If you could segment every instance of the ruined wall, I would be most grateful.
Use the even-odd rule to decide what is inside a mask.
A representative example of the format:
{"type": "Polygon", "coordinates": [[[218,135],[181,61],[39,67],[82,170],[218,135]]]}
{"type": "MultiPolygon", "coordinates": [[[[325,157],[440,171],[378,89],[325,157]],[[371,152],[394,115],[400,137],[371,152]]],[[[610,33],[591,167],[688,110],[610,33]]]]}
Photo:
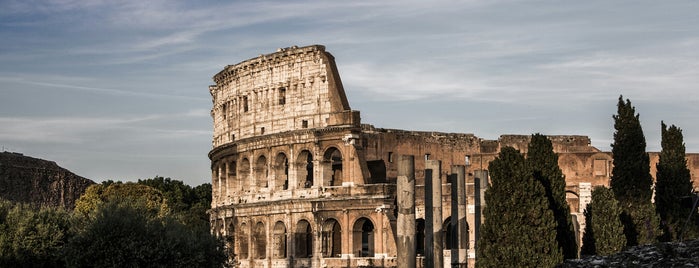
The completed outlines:
{"type": "Polygon", "coordinates": [[[211,113],[214,120],[214,134],[213,143],[214,147],[234,140],[301,129],[318,128],[340,125],[351,125],[359,123],[358,113],[354,113],[350,110],[334,60],[333,56],[326,52],[323,46],[316,45],[300,48],[294,47],[282,49],[275,53],[268,54],[233,65],[228,66],[214,76],[215,85],[210,86],[209,90],[213,98],[213,107],[211,113]]]}

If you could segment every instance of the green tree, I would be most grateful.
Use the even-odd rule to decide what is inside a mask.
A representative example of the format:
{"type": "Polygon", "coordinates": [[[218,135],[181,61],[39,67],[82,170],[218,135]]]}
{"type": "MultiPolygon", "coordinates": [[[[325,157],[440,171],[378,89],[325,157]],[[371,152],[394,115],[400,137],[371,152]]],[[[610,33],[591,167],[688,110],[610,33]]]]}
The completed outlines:
{"type": "Polygon", "coordinates": [[[596,186],[592,192],[592,199],[584,211],[586,224],[581,251],[581,255],[609,255],[620,252],[624,247],[626,243],[626,239],[624,233],[624,227],[620,220],[622,210],[612,191],[604,186],[596,186]]]}
{"type": "Polygon", "coordinates": [[[64,245],[71,235],[70,230],[70,216],[68,212],[60,208],[36,208],[23,204],[14,204],[0,199],[0,267],[65,267],[61,253],[64,245]]]}
{"type": "MultiPolygon", "coordinates": [[[[683,226],[686,217],[690,214],[691,208],[683,207],[680,201],[682,197],[693,196],[693,187],[691,179],[691,174],[687,166],[685,147],[683,140],[682,130],[674,125],[667,128],[664,122],[661,122],[661,142],[662,150],[657,164],[656,181],[656,190],[655,201],[657,213],[660,216],[663,233],[662,240],[667,241],[676,240],[683,226]]],[[[684,237],[696,237],[698,233],[696,222],[693,222],[684,233],[684,237]]]]}
{"type": "Polygon", "coordinates": [[[152,212],[161,216],[168,215],[170,212],[168,205],[162,194],[158,189],[145,185],[127,182],[128,183],[117,183],[99,184],[91,185],[81,197],[76,201],[76,205],[74,211],[79,215],[84,216],[88,216],[104,203],[110,201],[131,203],[135,206],[143,206],[152,212]]]}
{"type": "Polygon", "coordinates": [[[113,200],[101,204],[94,213],[94,217],[89,219],[85,228],[70,240],[65,250],[65,260],[69,267],[221,267],[226,259],[223,249],[223,243],[206,231],[191,229],[169,216],[161,216],[153,210],[148,209],[146,205],[134,206],[132,202],[122,202],[113,200]]]}
{"type": "Polygon", "coordinates": [[[532,171],[535,179],[543,185],[545,190],[549,205],[549,209],[553,212],[556,223],[556,239],[563,253],[565,259],[577,258],[577,244],[569,208],[566,198],[565,189],[566,184],[564,176],[558,164],[558,155],[554,153],[552,143],[545,135],[539,134],[533,134],[529,144],[526,160],[532,171]]]}
{"type": "Polygon", "coordinates": [[[627,243],[628,246],[651,243],[655,241],[655,237],[659,235],[658,218],[654,211],[651,201],[653,180],[650,174],[650,164],[649,157],[646,151],[646,143],[638,115],[628,99],[624,101],[622,96],[619,96],[617,115],[613,115],[615,132],[612,146],[613,164],[612,174],[610,185],[623,210],[622,221],[624,225],[627,243]]]}
{"type": "Polygon", "coordinates": [[[556,223],[552,212],[549,208],[548,200],[545,189],[539,182],[535,180],[530,169],[527,165],[523,155],[512,147],[504,147],[497,158],[489,164],[492,184],[485,193],[486,206],[484,210],[485,220],[477,248],[478,253],[477,267],[551,267],[562,262],[563,257],[556,240],[556,223]]]}
{"type": "Polygon", "coordinates": [[[211,184],[203,184],[193,188],[178,180],[156,176],[154,179],[140,180],[137,183],[152,187],[159,190],[163,195],[171,211],[171,214],[183,223],[191,227],[209,229],[209,218],[206,211],[211,208],[211,184]]]}

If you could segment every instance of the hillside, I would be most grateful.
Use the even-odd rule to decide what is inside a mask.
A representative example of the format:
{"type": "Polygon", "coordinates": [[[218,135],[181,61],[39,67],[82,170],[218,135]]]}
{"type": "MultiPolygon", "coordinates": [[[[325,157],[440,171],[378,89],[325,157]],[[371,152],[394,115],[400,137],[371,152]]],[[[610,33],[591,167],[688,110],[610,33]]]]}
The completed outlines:
{"type": "Polygon", "coordinates": [[[2,152],[0,155],[0,198],[12,201],[28,203],[44,206],[59,206],[70,209],[74,207],[76,201],[89,185],[95,184],[91,180],[81,177],[59,166],[54,162],[26,156],[20,153],[2,152]]]}

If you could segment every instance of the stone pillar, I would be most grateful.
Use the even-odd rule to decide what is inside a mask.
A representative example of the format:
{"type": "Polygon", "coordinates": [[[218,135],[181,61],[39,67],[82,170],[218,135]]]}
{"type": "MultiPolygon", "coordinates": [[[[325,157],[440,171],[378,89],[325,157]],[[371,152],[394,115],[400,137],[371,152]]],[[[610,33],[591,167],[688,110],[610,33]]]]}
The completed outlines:
{"type": "Polygon", "coordinates": [[[414,160],[414,156],[410,155],[400,155],[398,159],[397,167],[398,171],[397,184],[397,204],[398,208],[397,227],[397,239],[396,243],[397,249],[397,268],[416,268],[416,238],[415,195],[415,183],[414,160]]]}
{"type": "MultiPolygon", "coordinates": [[[[485,208],[486,204],[484,197],[484,193],[488,187],[488,170],[477,170],[474,172],[475,178],[474,177],[475,204],[474,208],[475,216],[474,226],[475,232],[474,230],[476,245],[473,252],[476,252],[477,246],[478,241],[480,237],[480,227],[483,220],[482,216],[482,212],[485,208]]],[[[476,260],[478,257],[476,255],[476,260]]]]}
{"type": "Polygon", "coordinates": [[[451,217],[452,239],[453,242],[451,252],[451,268],[462,267],[467,267],[468,230],[467,229],[466,208],[465,173],[465,166],[461,165],[454,165],[451,170],[452,182],[452,213],[451,217]]]}
{"type": "Polygon", "coordinates": [[[443,268],[443,249],[442,244],[443,240],[442,233],[442,203],[441,162],[438,160],[426,160],[425,165],[425,237],[425,267],[430,268],[443,268]]]}

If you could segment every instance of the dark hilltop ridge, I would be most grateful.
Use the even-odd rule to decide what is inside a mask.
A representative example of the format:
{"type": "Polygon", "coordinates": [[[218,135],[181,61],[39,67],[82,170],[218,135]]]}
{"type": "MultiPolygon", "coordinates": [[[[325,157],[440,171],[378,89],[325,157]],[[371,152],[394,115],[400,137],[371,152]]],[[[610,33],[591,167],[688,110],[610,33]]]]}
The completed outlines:
{"type": "Polygon", "coordinates": [[[8,152],[2,152],[0,155],[0,198],[15,202],[27,203],[39,206],[63,207],[67,209],[73,209],[76,201],[90,185],[95,184],[93,181],[74,174],[68,170],[58,166],[55,162],[26,156],[20,153],[8,152]]]}

